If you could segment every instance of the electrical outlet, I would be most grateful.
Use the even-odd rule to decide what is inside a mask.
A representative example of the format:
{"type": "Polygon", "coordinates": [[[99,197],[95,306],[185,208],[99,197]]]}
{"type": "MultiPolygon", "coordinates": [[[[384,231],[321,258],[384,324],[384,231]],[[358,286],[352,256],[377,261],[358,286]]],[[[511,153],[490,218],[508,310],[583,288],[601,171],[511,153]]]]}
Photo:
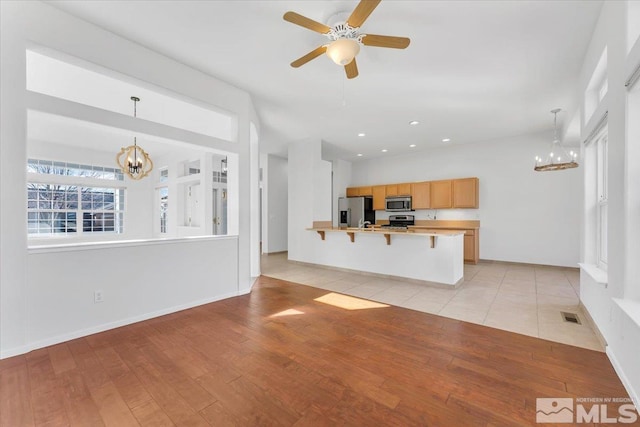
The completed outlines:
{"type": "Polygon", "coordinates": [[[94,303],[99,303],[104,301],[103,296],[103,291],[101,290],[98,290],[94,291],[94,303]]]}

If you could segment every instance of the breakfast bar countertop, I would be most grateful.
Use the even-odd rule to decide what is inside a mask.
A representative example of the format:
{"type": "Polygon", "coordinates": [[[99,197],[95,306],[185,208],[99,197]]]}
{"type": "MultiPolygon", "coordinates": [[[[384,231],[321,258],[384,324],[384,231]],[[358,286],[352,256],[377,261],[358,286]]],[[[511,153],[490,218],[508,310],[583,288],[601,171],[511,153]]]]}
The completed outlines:
{"type": "Polygon", "coordinates": [[[406,230],[387,230],[384,228],[377,226],[368,228],[346,227],[315,227],[307,228],[307,230],[312,231],[337,232],[360,233],[373,234],[371,233],[380,234],[416,235],[421,236],[452,236],[464,234],[464,230],[442,230],[435,231],[431,230],[415,229],[410,228],[406,230]]]}

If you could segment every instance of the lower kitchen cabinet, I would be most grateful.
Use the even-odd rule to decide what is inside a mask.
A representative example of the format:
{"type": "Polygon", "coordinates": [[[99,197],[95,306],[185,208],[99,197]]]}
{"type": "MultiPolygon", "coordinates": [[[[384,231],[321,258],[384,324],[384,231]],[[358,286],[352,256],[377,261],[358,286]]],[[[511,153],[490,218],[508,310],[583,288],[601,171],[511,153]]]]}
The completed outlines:
{"type": "Polygon", "coordinates": [[[479,230],[473,229],[466,229],[464,237],[464,261],[470,263],[477,264],[479,260],[479,230]]]}

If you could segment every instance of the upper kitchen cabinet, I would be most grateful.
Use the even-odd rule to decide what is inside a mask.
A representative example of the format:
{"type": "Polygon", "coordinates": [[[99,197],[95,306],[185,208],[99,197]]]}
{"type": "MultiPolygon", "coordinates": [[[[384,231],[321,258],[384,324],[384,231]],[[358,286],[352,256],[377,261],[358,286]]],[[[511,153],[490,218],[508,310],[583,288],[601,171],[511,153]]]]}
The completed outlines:
{"type": "Polygon", "coordinates": [[[372,196],[372,186],[368,186],[364,187],[358,187],[359,189],[359,196],[372,196]]]}
{"type": "Polygon", "coordinates": [[[466,178],[464,179],[457,179],[453,180],[453,208],[479,208],[479,178],[466,178]]]}
{"type": "Polygon", "coordinates": [[[393,184],[347,188],[347,197],[368,196],[373,196],[373,210],[386,210],[385,198],[397,196],[412,196],[412,209],[416,210],[425,209],[477,208],[479,207],[479,178],[468,178],[393,184]]]}
{"type": "Polygon", "coordinates": [[[440,181],[430,181],[430,208],[433,209],[453,208],[452,180],[442,180],[440,181]]]}
{"type": "Polygon", "coordinates": [[[348,187],[346,190],[346,196],[349,197],[368,196],[372,196],[372,187],[370,186],[365,186],[363,187],[348,187]]]}
{"type": "Polygon", "coordinates": [[[385,186],[386,188],[386,196],[388,197],[393,196],[397,196],[399,195],[398,190],[398,185],[396,184],[390,184],[385,186]]]}
{"type": "Polygon", "coordinates": [[[388,187],[384,185],[372,186],[373,202],[373,210],[385,210],[386,208],[385,197],[386,199],[386,187],[388,187]]]}
{"type": "Polygon", "coordinates": [[[411,183],[403,183],[401,184],[390,184],[386,185],[386,196],[407,196],[411,195],[411,183]]]}
{"type": "Polygon", "coordinates": [[[430,182],[419,182],[411,184],[412,208],[415,209],[431,209],[430,196],[430,182]]]}
{"type": "Polygon", "coordinates": [[[397,195],[400,196],[407,196],[411,195],[411,190],[412,184],[408,183],[404,183],[402,184],[397,184],[397,195]]]}

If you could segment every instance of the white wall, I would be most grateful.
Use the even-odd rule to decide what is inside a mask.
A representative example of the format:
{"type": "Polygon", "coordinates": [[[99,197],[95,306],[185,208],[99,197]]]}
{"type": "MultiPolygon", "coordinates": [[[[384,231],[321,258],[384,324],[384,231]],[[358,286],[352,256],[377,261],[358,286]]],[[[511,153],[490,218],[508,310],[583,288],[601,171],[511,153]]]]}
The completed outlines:
{"type": "MultiPolygon", "coordinates": [[[[150,50],[58,10],[43,2],[0,2],[0,112],[0,191],[2,198],[0,211],[0,358],[30,350],[44,341],[33,341],[30,332],[34,330],[33,320],[30,316],[38,307],[28,284],[28,277],[38,281],[39,263],[33,263],[27,249],[26,228],[26,147],[27,109],[31,109],[159,137],[164,137],[229,153],[229,168],[237,173],[229,175],[229,230],[237,234],[236,262],[213,258],[207,260],[217,276],[231,280],[236,293],[248,292],[253,282],[250,261],[252,248],[257,252],[257,245],[250,242],[251,218],[251,187],[257,185],[257,173],[251,173],[250,153],[257,148],[249,145],[249,122],[259,123],[247,93],[150,50]],[[60,53],[66,58],[77,60],[116,77],[124,77],[145,86],[235,113],[238,122],[236,142],[230,142],[103,110],[26,91],[26,47],[60,53]]],[[[49,277],[48,287],[64,289],[61,298],[68,297],[70,305],[63,308],[85,318],[77,324],[96,329],[148,315],[148,310],[159,312],[175,308],[176,301],[183,305],[197,304],[200,298],[189,293],[188,302],[182,298],[182,284],[166,275],[157,277],[155,289],[162,290],[162,298],[152,300],[152,306],[131,307],[125,318],[103,320],[111,323],[95,326],[93,315],[66,293],[65,283],[76,276],[89,281],[97,272],[87,264],[76,264],[73,271],[62,270],[49,277]]],[[[189,260],[183,259],[179,246],[167,246],[166,250],[172,252],[179,270],[189,267],[189,260]]],[[[77,334],[78,326],[60,323],[55,331],[57,337],[77,334]]],[[[132,297],[138,294],[145,286],[133,282],[128,291],[132,297]]],[[[139,246],[130,250],[136,252],[136,259],[142,259],[149,248],[139,246]]],[[[214,288],[204,298],[223,297],[214,288]]],[[[201,280],[209,280],[200,269],[201,280]]],[[[56,318],[51,318],[52,328],[56,327],[56,318]]],[[[212,240],[212,245],[222,244],[220,240],[212,240]]],[[[86,254],[100,257],[98,252],[90,252],[86,254]]]]}
{"type": "Polygon", "coordinates": [[[159,241],[143,242],[135,244],[105,243],[94,246],[30,251],[27,262],[28,327],[26,332],[29,345],[25,350],[42,347],[153,317],[237,295],[237,236],[223,237],[200,237],[176,240],[169,243],[159,241]],[[102,290],[104,302],[94,303],[95,290],[102,290]],[[227,265],[231,268],[220,268],[227,265]]]}
{"type": "MultiPolygon", "coordinates": [[[[480,182],[480,208],[464,210],[437,210],[437,219],[480,219],[480,258],[484,259],[576,267],[579,259],[579,220],[581,212],[581,185],[582,179],[580,169],[551,172],[537,172],[533,170],[535,156],[547,151],[553,134],[551,130],[544,133],[510,138],[493,142],[449,146],[415,153],[410,155],[381,158],[354,163],[352,185],[356,186],[469,177],[478,177],[480,182]]],[[[436,211],[415,211],[416,219],[425,219],[436,211]]],[[[387,218],[389,213],[378,211],[375,219],[387,218]]]]}
{"type": "Polygon", "coordinates": [[[290,144],[288,149],[288,257],[292,260],[312,262],[310,254],[314,250],[310,239],[317,238],[316,234],[305,229],[312,227],[314,221],[330,221],[332,217],[331,210],[331,163],[322,159],[321,148],[321,141],[312,139],[290,144]]]}
{"type": "Polygon", "coordinates": [[[263,253],[269,253],[287,251],[288,235],[288,160],[271,154],[265,155],[263,157],[263,209],[265,213],[263,217],[263,253]]]}
{"type": "MultiPolygon", "coordinates": [[[[625,82],[634,68],[640,65],[640,41],[632,42],[627,31],[627,22],[635,22],[628,13],[627,7],[635,2],[605,2],[583,64],[580,79],[580,88],[583,94],[588,89],[589,83],[604,49],[607,49],[606,75],[608,80],[608,92],[592,115],[588,114],[587,102],[588,93],[582,97],[582,113],[585,120],[581,127],[582,141],[586,140],[604,114],[608,112],[608,254],[607,283],[598,283],[585,269],[581,273],[580,298],[607,343],[607,354],[626,388],[638,407],[640,394],[640,366],[638,359],[640,348],[640,284],[638,278],[640,252],[636,243],[640,238],[638,215],[640,211],[640,159],[638,155],[638,118],[636,102],[639,91],[637,82],[634,92],[627,93],[625,82]]],[[[582,261],[588,263],[593,261],[592,225],[586,214],[582,232],[583,242],[582,261]]],[[[586,187],[585,191],[596,191],[592,188],[586,187]]]]}

